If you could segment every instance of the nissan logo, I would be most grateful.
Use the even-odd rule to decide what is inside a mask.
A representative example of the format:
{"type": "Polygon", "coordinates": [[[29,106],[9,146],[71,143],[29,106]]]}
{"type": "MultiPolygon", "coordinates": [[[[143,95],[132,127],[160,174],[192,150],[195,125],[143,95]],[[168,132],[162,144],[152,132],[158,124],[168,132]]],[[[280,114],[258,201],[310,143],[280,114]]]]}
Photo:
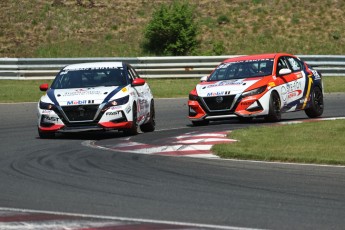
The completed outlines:
{"type": "Polygon", "coordinates": [[[223,102],[223,97],[222,96],[218,96],[217,98],[216,96],[216,102],[219,104],[223,102]]]}

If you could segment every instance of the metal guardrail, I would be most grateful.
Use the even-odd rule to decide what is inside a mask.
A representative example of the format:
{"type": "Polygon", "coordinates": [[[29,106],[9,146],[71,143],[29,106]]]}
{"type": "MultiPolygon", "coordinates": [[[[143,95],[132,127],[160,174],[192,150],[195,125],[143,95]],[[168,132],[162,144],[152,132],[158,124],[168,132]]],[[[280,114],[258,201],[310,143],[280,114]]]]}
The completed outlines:
{"type": "MultiPolygon", "coordinates": [[[[234,57],[240,55],[233,55],[231,56],[192,56],[158,57],[117,58],[0,58],[0,79],[20,79],[24,80],[31,79],[50,79],[54,78],[61,68],[67,65],[77,63],[93,62],[100,61],[104,62],[109,61],[124,61],[129,63],[136,68],[139,74],[144,78],[197,78],[208,75],[219,63],[228,58],[234,57]]],[[[345,56],[337,55],[296,55],[320,72],[325,76],[345,76],[345,56]]]]}

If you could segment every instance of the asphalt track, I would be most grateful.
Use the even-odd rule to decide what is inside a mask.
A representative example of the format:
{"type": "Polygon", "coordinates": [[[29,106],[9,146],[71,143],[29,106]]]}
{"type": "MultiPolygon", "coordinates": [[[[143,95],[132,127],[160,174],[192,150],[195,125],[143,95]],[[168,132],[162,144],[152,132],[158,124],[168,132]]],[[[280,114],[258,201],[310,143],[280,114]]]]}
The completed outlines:
{"type": "MultiPolygon", "coordinates": [[[[338,167],[268,163],[195,158],[126,153],[88,147],[82,143],[93,139],[98,146],[109,146],[122,142],[125,137],[116,132],[61,136],[51,140],[42,140],[37,137],[36,124],[36,103],[20,103],[18,104],[0,104],[0,207],[20,209],[41,210],[62,213],[77,213],[91,215],[190,223],[194,223],[207,226],[222,226],[267,229],[343,229],[345,225],[345,167],[338,167]]],[[[242,124],[235,120],[217,122],[205,127],[191,127],[186,117],[187,112],[186,99],[160,99],[156,101],[157,119],[157,131],[132,137],[132,141],[157,144],[172,137],[192,132],[207,132],[226,131],[240,128],[250,125],[260,125],[267,124],[260,120],[247,124],[242,124]]],[[[323,117],[345,117],[345,94],[329,94],[324,96],[326,107],[323,117]]],[[[308,120],[303,111],[283,115],[284,121],[308,120]]]]}

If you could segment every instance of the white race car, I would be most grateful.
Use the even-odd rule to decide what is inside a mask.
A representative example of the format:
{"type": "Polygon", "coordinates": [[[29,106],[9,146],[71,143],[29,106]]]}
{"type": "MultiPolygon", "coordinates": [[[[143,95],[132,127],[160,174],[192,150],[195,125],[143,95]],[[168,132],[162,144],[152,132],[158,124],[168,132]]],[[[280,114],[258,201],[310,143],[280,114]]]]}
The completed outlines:
{"type": "Polygon", "coordinates": [[[121,62],[96,62],[90,63],[75,64],[64,67],[57,75],[50,87],[47,83],[40,85],[40,90],[47,92],[41,98],[38,104],[38,133],[41,138],[53,138],[57,132],[74,132],[104,130],[122,130],[128,135],[136,135],[138,126],[144,132],[150,132],[155,130],[155,113],[153,96],[148,85],[129,64],[121,62]]]}

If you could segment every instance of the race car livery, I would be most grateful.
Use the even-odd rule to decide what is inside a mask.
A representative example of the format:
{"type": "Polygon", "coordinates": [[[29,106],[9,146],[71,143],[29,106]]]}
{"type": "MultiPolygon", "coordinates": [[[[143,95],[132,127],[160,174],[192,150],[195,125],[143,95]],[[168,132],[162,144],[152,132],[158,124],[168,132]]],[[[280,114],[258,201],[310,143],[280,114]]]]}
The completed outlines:
{"type": "Polygon", "coordinates": [[[295,56],[283,53],[277,53],[275,54],[269,54],[242,56],[228,59],[221,63],[209,76],[205,78],[190,92],[188,104],[189,110],[189,118],[194,125],[203,125],[208,124],[210,120],[225,119],[233,117],[237,117],[242,121],[250,120],[255,117],[264,117],[269,121],[279,121],[281,118],[281,113],[304,110],[308,117],[314,118],[322,115],[324,106],[323,97],[323,89],[322,76],[318,71],[314,70],[301,60],[295,56]]]}
{"type": "Polygon", "coordinates": [[[40,85],[40,90],[47,92],[41,98],[38,104],[38,133],[41,138],[53,138],[56,132],[75,132],[116,129],[117,130],[123,130],[126,134],[131,135],[137,134],[138,125],[143,132],[155,131],[155,115],[153,95],[148,85],[129,64],[120,62],[97,62],[95,63],[87,63],[75,64],[67,66],[60,71],[52,83],[51,87],[47,84],[40,85]]]}

